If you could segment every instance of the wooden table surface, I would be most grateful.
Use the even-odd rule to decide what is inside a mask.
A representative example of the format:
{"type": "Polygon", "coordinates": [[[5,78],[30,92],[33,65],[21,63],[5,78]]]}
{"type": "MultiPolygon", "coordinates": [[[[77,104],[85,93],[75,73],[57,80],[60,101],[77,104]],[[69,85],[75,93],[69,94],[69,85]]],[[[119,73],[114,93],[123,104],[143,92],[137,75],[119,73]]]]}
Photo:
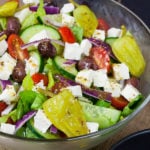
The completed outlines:
{"type": "Polygon", "coordinates": [[[96,147],[90,150],[109,150],[112,145],[126,136],[137,131],[138,131],[150,128],[150,102],[134,119],[130,122],[129,123],[126,127],[117,134],[103,143],[104,144],[99,145],[96,147]]]}

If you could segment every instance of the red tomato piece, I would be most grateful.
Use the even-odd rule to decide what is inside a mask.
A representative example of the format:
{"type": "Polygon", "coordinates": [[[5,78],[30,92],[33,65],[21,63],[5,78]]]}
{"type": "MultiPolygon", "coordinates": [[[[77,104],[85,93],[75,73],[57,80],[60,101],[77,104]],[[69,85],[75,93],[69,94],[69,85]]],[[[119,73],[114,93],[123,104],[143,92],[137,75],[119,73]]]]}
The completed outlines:
{"type": "Polygon", "coordinates": [[[106,69],[108,73],[109,71],[110,73],[111,67],[111,65],[110,58],[107,51],[102,47],[93,47],[91,50],[91,55],[95,61],[95,62],[99,68],[100,69],[106,69]]]}
{"type": "Polygon", "coordinates": [[[29,53],[27,49],[22,50],[20,47],[20,46],[24,44],[22,40],[19,36],[15,34],[11,34],[8,38],[8,51],[11,56],[16,59],[21,60],[28,59],[29,57],[29,53]]]}
{"type": "Polygon", "coordinates": [[[105,30],[106,31],[110,28],[108,24],[103,18],[99,18],[98,21],[98,29],[105,30]]]}
{"type": "Polygon", "coordinates": [[[65,26],[64,27],[60,27],[58,30],[61,35],[64,42],[73,43],[76,41],[75,37],[73,33],[69,27],[65,26]]]}
{"type": "Polygon", "coordinates": [[[112,97],[111,104],[111,105],[120,110],[122,110],[129,102],[123,97],[121,96],[119,97],[115,98],[117,97],[112,97]]]}
{"type": "Polygon", "coordinates": [[[39,83],[42,79],[45,87],[46,86],[48,85],[48,79],[47,75],[40,73],[36,73],[32,75],[32,79],[34,83],[35,84],[39,83]]]}
{"type": "Polygon", "coordinates": [[[0,101],[0,115],[2,111],[6,109],[8,105],[4,102],[2,101],[0,101]]]}

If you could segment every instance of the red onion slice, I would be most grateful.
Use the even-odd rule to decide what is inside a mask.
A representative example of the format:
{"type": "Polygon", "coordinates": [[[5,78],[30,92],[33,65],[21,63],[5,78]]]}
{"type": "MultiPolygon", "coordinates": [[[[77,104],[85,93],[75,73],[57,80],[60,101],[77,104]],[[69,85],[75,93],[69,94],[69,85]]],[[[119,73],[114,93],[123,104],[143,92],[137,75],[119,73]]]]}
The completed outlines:
{"type": "Polygon", "coordinates": [[[51,125],[50,130],[51,133],[56,134],[57,134],[58,130],[54,125],[51,125]]]}
{"type": "Polygon", "coordinates": [[[17,121],[15,125],[16,127],[16,131],[17,131],[29,120],[36,114],[36,111],[31,111],[29,112],[23,116],[20,120],[17,121]]]}
{"type": "Polygon", "coordinates": [[[45,41],[49,41],[53,42],[62,46],[65,46],[64,42],[60,41],[61,40],[47,39],[40,39],[42,40],[38,40],[25,44],[24,43],[21,47],[22,50],[27,48],[36,44],[38,44],[45,41]]]}
{"type": "Polygon", "coordinates": [[[0,87],[3,91],[5,89],[7,85],[12,85],[11,81],[9,80],[0,80],[0,87]]]}

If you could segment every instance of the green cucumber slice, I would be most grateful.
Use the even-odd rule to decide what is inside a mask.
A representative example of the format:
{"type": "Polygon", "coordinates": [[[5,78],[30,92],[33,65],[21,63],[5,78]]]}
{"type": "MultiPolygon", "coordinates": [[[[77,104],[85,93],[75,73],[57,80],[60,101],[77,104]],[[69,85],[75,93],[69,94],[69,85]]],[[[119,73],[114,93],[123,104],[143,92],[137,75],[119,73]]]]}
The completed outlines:
{"type": "Polygon", "coordinates": [[[99,123],[99,128],[101,129],[109,127],[115,124],[119,121],[121,115],[121,111],[111,108],[109,108],[93,105],[85,102],[81,102],[80,100],[80,103],[82,107],[83,111],[87,121],[91,122],[95,122],[99,123]]]}
{"type": "Polygon", "coordinates": [[[25,43],[29,43],[30,39],[39,32],[43,30],[46,30],[50,39],[56,39],[56,40],[60,39],[60,35],[57,30],[49,26],[38,24],[36,25],[34,25],[27,28],[22,32],[20,36],[21,36],[21,38],[24,42],[25,43]]]}
{"type": "Polygon", "coordinates": [[[39,53],[39,52],[35,50],[36,51],[30,51],[30,56],[36,59],[38,63],[38,72],[42,72],[44,67],[44,63],[43,59],[39,53]]]}
{"type": "Polygon", "coordinates": [[[69,78],[74,79],[75,79],[75,75],[76,76],[78,72],[76,68],[75,69],[75,65],[65,65],[65,63],[67,60],[59,56],[57,56],[53,59],[55,60],[53,61],[55,66],[59,71],[59,72],[69,78]]]}

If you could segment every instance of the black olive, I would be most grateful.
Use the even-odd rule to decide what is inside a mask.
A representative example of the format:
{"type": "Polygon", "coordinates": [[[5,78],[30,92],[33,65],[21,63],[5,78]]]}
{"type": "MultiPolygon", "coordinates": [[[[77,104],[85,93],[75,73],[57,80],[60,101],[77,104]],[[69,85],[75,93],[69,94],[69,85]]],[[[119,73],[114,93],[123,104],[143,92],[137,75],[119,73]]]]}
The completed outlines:
{"type": "Polygon", "coordinates": [[[77,66],[78,70],[89,69],[97,70],[98,68],[98,67],[95,62],[91,57],[86,57],[82,58],[78,63],[77,66]]]}
{"type": "Polygon", "coordinates": [[[53,58],[56,54],[56,48],[49,42],[51,41],[45,41],[41,42],[38,46],[38,50],[43,57],[46,58],[50,58],[48,57],[53,58]]]}
{"type": "Polygon", "coordinates": [[[6,28],[7,32],[11,34],[12,33],[18,34],[20,30],[21,26],[20,22],[19,22],[18,18],[14,17],[9,17],[7,20],[7,27],[6,28]]]}
{"type": "Polygon", "coordinates": [[[25,63],[23,61],[19,60],[18,60],[16,65],[13,71],[12,76],[12,77],[15,82],[22,82],[22,81],[26,75],[25,68],[25,63]]]}

